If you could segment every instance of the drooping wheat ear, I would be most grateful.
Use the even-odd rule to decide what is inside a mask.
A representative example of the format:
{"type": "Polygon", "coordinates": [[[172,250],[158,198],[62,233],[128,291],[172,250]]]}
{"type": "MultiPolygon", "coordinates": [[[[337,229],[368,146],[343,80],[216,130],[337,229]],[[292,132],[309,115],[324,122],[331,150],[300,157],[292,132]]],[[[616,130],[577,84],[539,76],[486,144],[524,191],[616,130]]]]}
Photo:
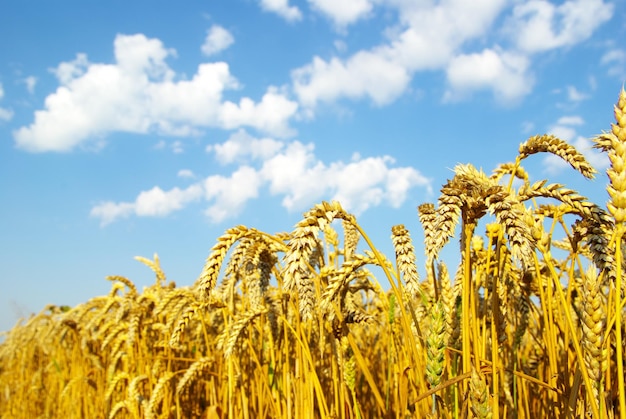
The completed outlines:
{"type": "Polygon", "coordinates": [[[115,338],[120,334],[127,335],[128,324],[125,322],[121,323],[113,322],[117,325],[105,336],[100,348],[101,352],[104,352],[108,346],[112,343],[115,338]]]}
{"type": "Polygon", "coordinates": [[[514,257],[523,262],[526,267],[532,265],[532,256],[535,246],[530,227],[524,221],[524,216],[526,211],[523,205],[517,200],[515,195],[509,193],[501,187],[492,187],[487,199],[489,209],[495,216],[499,223],[504,226],[511,248],[511,252],[514,257]]]}
{"type": "Polygon", "coordinates": [[[285,258],[284,284],[287,292],[292,294],[297,293],[299,302],[299,309],[301,318],[306,321],[312,319],[315,306],[315,288],[310,270],[311,258],[319,244],[317,234],[335,219],[341,219],[356,226],[355,217],[345,212],[338,202],[322,202],[304,214],[304,219],[297,224],[293,232],[285,258]]]}
{"type": "Polygon", "coordinates": [[[128,372],[121,372],[116,374],[113,378],[109,383],[106,390],[105,395],[105,401],[110,402],[113,394],[117,388],[118,384],[124,381],[128,382],[130,379],[128,372]]]}
{"type": "Polygon", "coordinates": [[[155,253],[152,260],[137,255],[134,259],[144,264],[150,268],[155,273],[156,277],[156,284],[160,287],[164,286],[166,279],[166,277],[160,266],[160,261],[158,255],[155,253]]]}
{"type": "Polygon", "coordinates": [[[392,227],[392,242],[395,250],[396,258],[396,263],[399,271],[402,275],[406,284],[406,289],[411,301],[415,301],[419,294],[420,285],[418,272],[416,264],[416,257],[413,244],[408,230],[401,224],[392,227]]]}
{"type": "Polygon", "coordinates": [[[517,197],[522,201],[538,197],[542,197],[555,199],[571,207],[575,213],[579,214],[583,219],[588,229],[588,234],[584,235],[594,256],[594,262],[599,269],[608,269],[611,277],[615,276],[610,272],[614,264],[614,262],[609,245],[610,235],[614,227],[610,216],[601,208],[576,192],[566,188],[559,184],[552,184],[546,185],[546,181],[542,180],[528,187],[522,187],[517,197]]]}
{"type": "Polygon", "coordinates": [[[507,175],[511,175],[515,178],[522,180],[524,184],[528,184],[529,180],[528,174],[523,167],[512,162],[506,162],[508,163],[503,163],[494,169],[492,175],[489,177],[496,182],[499,182],[503,176],[507,175]]]}
{"type": "Polygon", "coordinates": [[[218,242],[214,245],[199,277],[194,284],[194,288],[201,299],[207,301],[210,299],[210,295],[216,284],[220,269],[228,251],[235,242],[252,233],[257,231],[241,225],[227,230],[225,234],[218,238],[218,242]]]}
{"type": "Polygon", "coordinates": [[[145,374],[141,374],[133,378],[130,382],[128,387],[127,396],[127,400],[131,400],[132,406],[137,406],[143,400],[143,396],[139,389],[139,385],[142,381],[146,381],[149,377],[145,374]]]}
{"type": "Polygon", "coordinates": [[[542,152],[549,152],[561,158],[573,168],[579,172],[588,179],[592,179],[597,171],[587,161],[584,156],[576,148],[564,141],[552,135],[540,135],[531,137],[525,142],[519,145],[519,159],[522,160],[530,155],[542,152]]]}
{"type": "Polygon", "coordinates": [[[243,282],[247,291],[247,295],[250,305],[262,305],[264,301],[264,296],[269,285],[272,267],[276,264],[277,258],[271,250],[270,244],[264,239],[257,239],[254,244],[248,247],[245,259],[245,273],[243,282]]]}
{"type": "Polygon", "coordinates": [[[427,357],[426,362],[426,377],[428,382],[432,388],[440,384],[444,366],[444,353],[446,345],[446,313],[442,301],[438,301],[431,307],[430,318],[430,325],[427,333],[426,340],[427,357]]]}
{"type": "Polygon", "coordinates": [[[367,251],[365,255],[354,255],[350,261],[345,262],[339,270],[335,271],[330,279],[328,284],[322,294],[321,300],[319,308],[322,313],[329,315],[333,318],[333,302],[337,300],[339,303],[339,308],[342,308],[342,304],[347,288],[348,283],[355,277],[355,272],[359,269],[369,264],[378,264],[377,259],[367,251]]]}
{"type": "Polygon", "coordinates": [[[218,346],[223,348],[224,357],[227,358],[232,355],[239,340],[245,328],[259,316],[268,312],[267,308],[263,306],[252,307],[249,311],[237,316],[233,321],[228,328],[226,328],[218,340],[218,346]]]}
{"type": "Polygon", "coordinates": [[[130,412],[130,410],[128,404],[126,400],[122,400],[118,402],[117,402],[110,411],[109,414],[108,418],[110,419],[114,419],[123,409],[125,409],[130,412]]]}
{"type": "Polygon", "coordinates": [[[194,382],[206,371],[213,365],[213,359],[209,357],[203,357],[193,362],[178,383],[176,389],[176,394],[180,395],[194,382]]]}
{"type": "Polygon", "coordinates": [[[148,419],[154,418],[157,414],[157,410],[164,398],[166,391],[168,385],[169,387],[171,378],[174,376],[174,372],[170,371],[166,371],[163,376],[160,377],[152,391],[151,396],[149,400],[145,414],[148,419]]]}
{"type": "Polygon", "coordinates": [[[122,276],[107,276],[106,279],[113,282],[118,282],[122,283],[128,287],[129,291],[129,293],[133,295],[137,295],[138,294],[137,289],[133,282],[129,279],[122,276]]]}
{"type": "Polygon", "coordinates": [[[602,374],[606,369],[608,365],[608,349],[604,341],[604,337],[607,315],[606,303],[603,299],[601,288],[596,269],[591,267],[586,273],[582,285],[583,302],[582,323],[583,340],[582,345],[584,352],[584,361],[587,367],[590,379],[594,386],[593,392],[598,402],[599,392],[601,385],[602,374]]]}
{"type": "Polygon", "coordinates": [[[206,304],[192,303],[185,308],[180,317],[177,324],[172,333],[169,342],[169,346],[173,348],[180,348],[181,338],[189,323],[196,315],[206,304]]]}
{"type": "Polygon", "coordinates": [[[436,233],[433,242],[425,244],[429,252],[429,258],[434,259],[438,253],[454,234],[455,227],[462,214],[464,230],[461,235],[461,246],[464,247],[465,240],[472,237],[474,229],[479,219],[486,213],[487,207],[485,203],[486,193],[491,187],[496,186],[496,182],[470,164],[459,164],[454,168],[455,174],[453,179],[447,182],[441,190],[442,194],[439,199],[439,204],[435,226],[436,233]]]}
{"type": "Polygon", "coordinates": [[[489,390],[484,375],[477,370],[472,363],[471,376],[469,384],[469,388],[470,408],[476,418],[483,419],[488,419],[492,418],[492,410],[489,398],[489,390]]]}
{"type": "Polygon", "coordinates": [[[343,219],[342,224],[344,232],[344,260],[348,261],[356,251],[358,243],[360,238],[360,234],[353,224],[344,220],[343,219]]]}

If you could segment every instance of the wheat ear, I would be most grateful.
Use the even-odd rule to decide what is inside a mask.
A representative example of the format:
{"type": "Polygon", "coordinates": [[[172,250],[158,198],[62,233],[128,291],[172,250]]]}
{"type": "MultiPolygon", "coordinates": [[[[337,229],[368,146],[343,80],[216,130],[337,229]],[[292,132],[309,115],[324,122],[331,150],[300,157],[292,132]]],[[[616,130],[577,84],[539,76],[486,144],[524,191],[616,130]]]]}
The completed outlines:
{"type": "Polygon", "coordinates": [[[587,162],[584,156],[576,148],[564,141],[552,135],[540,135],[531,137],[525,142],[520,145],[519,150],[519,159],[521,160],[533,154],[541,152],[547,152],[558,156],[568,163],[576,170],[588,179],[592,179],[597,171],[587,162]]]}
{"type": "Polygon", "coordinates": [[[312,319],[315,306],[315,287],[311,276],[310,265],[311,256],[315,254],[318,244],[317,234],[335,219],[341,219],[356,226],[356,221],[353,215],[346,213],[338,202],[322,202],[304,214],[304,218],[296,226],[293,232],[285,258],[284,284],[287,292],[298,294],[300,317],[306,321],[312,319]]]}

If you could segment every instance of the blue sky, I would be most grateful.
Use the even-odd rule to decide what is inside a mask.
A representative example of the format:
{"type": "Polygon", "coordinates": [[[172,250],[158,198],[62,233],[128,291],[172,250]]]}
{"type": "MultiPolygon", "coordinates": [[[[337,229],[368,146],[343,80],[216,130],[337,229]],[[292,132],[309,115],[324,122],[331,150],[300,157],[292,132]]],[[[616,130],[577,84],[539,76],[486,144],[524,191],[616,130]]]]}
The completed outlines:
{"type": "Polygon", "coordinates": [[[624,0],[513,1],[305,0],[119,1],[98,2],[6,0],[0,6],[0,320],[0,331],[49,303],[74,305],[109,291],[106,275],[125,275],[141,286],[153,283],[153,274],[132,257],[159,254],[165,273],[180,286],[192,285],[217,237],[231,226],[242,224],[268,232],[290,231],[306,209],[323,200],[338,199],[353,213],[381,250],[391,257],[390,226],[404,223],[414,238],[421,267],[421,233],[415,206],[434,201],[457,163],[471,163],[489,172],[498,164],[514,160],[519,144],[533,134],[552,133],[580,147],[601,173],[591,183],[550,157],[533,156],[524,164],[534,180],[545,178],[565,184],[604,204],[606,158],[590,150],[588,138],[610,128],[613,105],[626,78],[626,9],[624,0]]]}

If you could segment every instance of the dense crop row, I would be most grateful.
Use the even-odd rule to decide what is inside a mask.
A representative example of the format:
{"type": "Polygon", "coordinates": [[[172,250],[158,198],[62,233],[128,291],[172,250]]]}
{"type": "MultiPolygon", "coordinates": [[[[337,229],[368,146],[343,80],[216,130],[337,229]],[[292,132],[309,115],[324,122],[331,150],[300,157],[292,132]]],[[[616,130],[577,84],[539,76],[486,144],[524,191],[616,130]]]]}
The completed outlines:
{"type": "Polygon", "coordinates": [[[268,234],[242,225],[230,229],[218,240],[194,286],[178,288],[166,280],[157,259],[138,258],[156,273],[156,283],[140,292],[128,278],[111,276],[112,292],[72,308],[51,306],[9,331],[0,347],[0,418],[149,418],[426,417],[508,417],[531,418],[578,416],[619,417],[626,415],[624,380],[625,293],[623,239],[626,228],[626,92],[622,91],[615,109],[616,124],[593,141],[610,158],[607,210],[560,184],[530,183],[522,162],[538,152],[554,153],[588,179],[596,172],[574,147],[550,135],[533,137],[521,145],[516,161],[498,166],[490,176],[469,165],[459,165],[441,191],[437,204],[421,204],[418,213],[424,232],[426,276],[419,278],[412,238],[402,225],[392,226],[393,262],[378,251],[352,215],[335,202],[315,205],[290,233],[268,234]],[[440,251],[456,234],[460,239],[460,265],[451,267],[440,261],[440,251]]]}

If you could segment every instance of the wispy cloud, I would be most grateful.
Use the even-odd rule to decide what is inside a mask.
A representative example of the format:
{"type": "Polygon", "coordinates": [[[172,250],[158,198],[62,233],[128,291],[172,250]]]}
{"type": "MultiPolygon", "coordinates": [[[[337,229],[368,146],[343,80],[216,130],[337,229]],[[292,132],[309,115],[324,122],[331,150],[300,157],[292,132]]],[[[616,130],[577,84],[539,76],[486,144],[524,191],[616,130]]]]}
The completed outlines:
{"type": "MultiPolygon", "coordinates": [[[[8,121],[12,119],[14,114],[12,110],[7,108],[0,107],[0,121],[8,121]]],[[[2,85],[0,82],[0,101],[3,99],[4,95],[4,90],[2,85]]]]}
{"type": "Polygon", "coordinates": [[[608,51],[602,56],[601,60],[601,64],[607,67],[607,71],[609,75],[614,76],[620,79],[626,79],[626,50],[617,48],[608,51]]]}

